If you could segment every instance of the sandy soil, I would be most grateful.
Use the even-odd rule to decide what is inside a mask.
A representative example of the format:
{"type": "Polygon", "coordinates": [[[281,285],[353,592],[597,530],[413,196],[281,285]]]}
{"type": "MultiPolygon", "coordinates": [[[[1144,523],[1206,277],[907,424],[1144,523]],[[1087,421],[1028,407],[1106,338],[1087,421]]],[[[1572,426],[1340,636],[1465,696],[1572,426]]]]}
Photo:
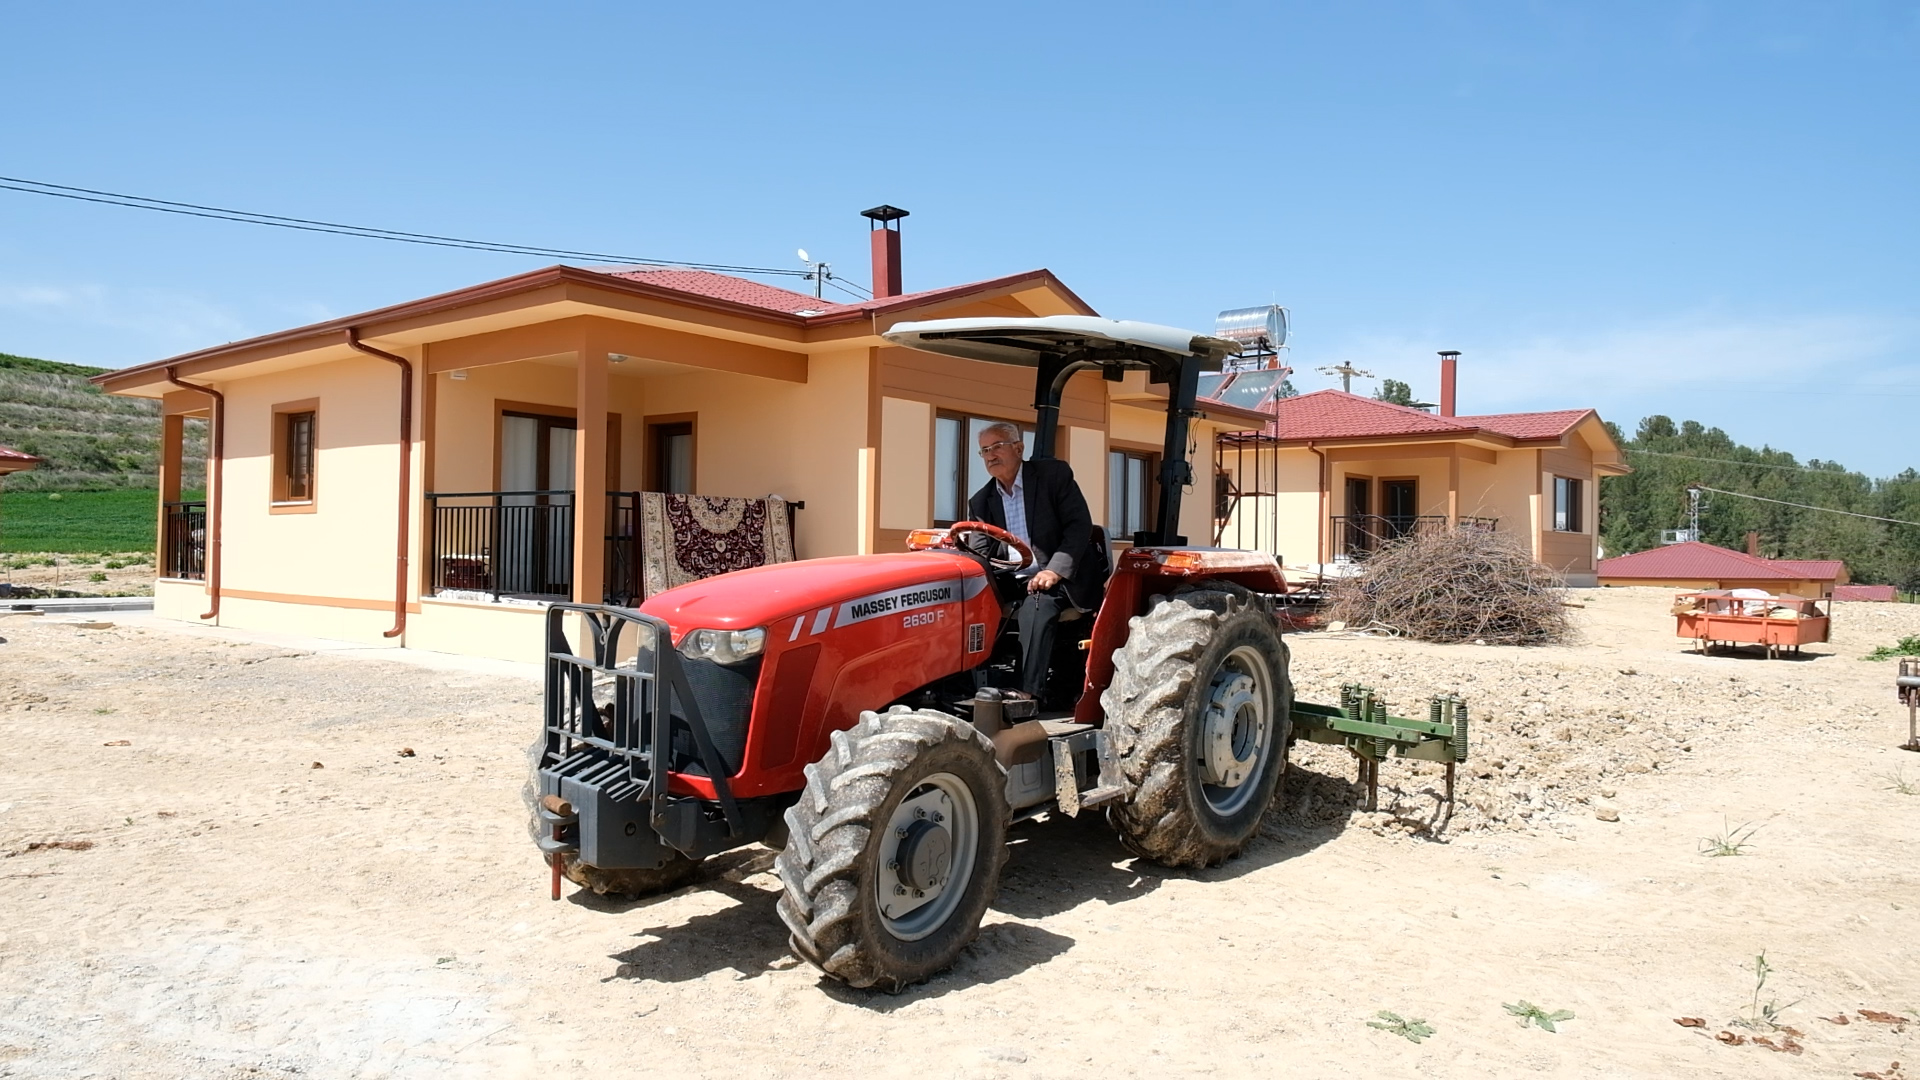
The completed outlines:
{"type": "Polygon", "coordinates": [[[537,682],[481,665],[315,649],[132,618],[104,630],[27,616],[0,620],[0,873],[0,1076],[254,1077],[895,1075],[1047,1077],[1192,1075],[1844,1077],[1916,1061],[1920,1028],[1864,1018],[1859,1009],[1920,1019],[1918,797],[1893,791],[1893,775],[1920,782],[1888,663],[1862,663],[1863,651],[1920,629],[1920,608],[1841,604],[1834,643],[1797,662],[1689,655],[1672,636],[1664,592],[1583,592],[1582,644],[1545,650],[1445,647],[1318,634],[1291,638],[1302,695],[1325,699],[1342,680],[1364,678],[1404,707],[1433,691],[1460,690],[1474,703],[1480,736],[1451,829],[1431,837],[1433,774],[1390,763],[1380,815],[1352,814],[1351,764],[1321,747],[1297,754],[1287,798],[1246,856],[1210,873],[1171,873],[1130,860],[1098,819],[1043,821],[1019,828],[1000,898],[978,942],[954,971],[896,998],[835,987],[787,956],[764,849],[714,858],[699,885],[650,901],[613,903],[577,893],[553,904],[521,819],[522,754],[537,725],[537,682]],[[1715,1041],[1749,1007],[1761,950],[1775,970],[1759,1002],[1777,1001],[1800,1054],[1715,1041]],[[1420,1045],[1366,1024],[1381,1009],[1424,1019],[1436,1033],[1420,1045]],[[1522,1027],[1501,1006],[1522,1001],[1575,1014],[1554,1032],[1522,1027]],[[1741,857],[1703,857],[1699,841],[1745,822],[1756,828],[1741,857]]]}
{"type": "Polygon", "coordinates": [[[152,552],[144,553],[125,553],[107,556],[42,553],[0,554],[0,582],[69,594],[93,596],[149,596],[153,594],[154,569],[152,552]],[[95,573],[102,575],[102,581],[90,580],[95,573]]]}

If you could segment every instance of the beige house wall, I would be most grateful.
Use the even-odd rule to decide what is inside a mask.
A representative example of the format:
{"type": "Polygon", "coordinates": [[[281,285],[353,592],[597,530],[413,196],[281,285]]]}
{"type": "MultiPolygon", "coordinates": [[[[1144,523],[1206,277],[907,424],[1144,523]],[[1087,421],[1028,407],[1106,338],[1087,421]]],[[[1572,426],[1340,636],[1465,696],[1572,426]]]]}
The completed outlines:
{"type": "Polygon", "coordinates": [[[1632,578],[1601,576],[1597,583],[1604,587],[1651,587],[1671,589],[1677,592],[1722,589],[1756,589],[1776,595],[1792,595],[1816,599],[1831,597],[1835,581],[1806,579],[1794,580],[1767,579],[1762,580],[1725,579],[1721,580],[1632,578]]]}
{"type": "MultiPolygon", "coordinates": [[[[232,619],[243,619],[248,604],[290,596],[305,600],[360,602],[386,609],[387,624],[375,628],[375,634],[391,625],[397,520],[399,377],[394,365],[370,358],[338,361],[219,385],[227,400],[221,517],[223,597],[234,599],[232,619]],[[314,400],[316,453],[312,500],[304,504],[274,504],[274,407],[281,403],[314,400]]],[[[346,623],[377,622],[383,617],[376,609],[370,618],[348,617],[346,623]]],[[[419,523],[417,509],[410,524],[417,545],[419,523]]],[[[414,467],[417,485],[420,454],[416,445],[414,467]]],[[[231,613],[223,598],[222,621],[231,613]]]]}

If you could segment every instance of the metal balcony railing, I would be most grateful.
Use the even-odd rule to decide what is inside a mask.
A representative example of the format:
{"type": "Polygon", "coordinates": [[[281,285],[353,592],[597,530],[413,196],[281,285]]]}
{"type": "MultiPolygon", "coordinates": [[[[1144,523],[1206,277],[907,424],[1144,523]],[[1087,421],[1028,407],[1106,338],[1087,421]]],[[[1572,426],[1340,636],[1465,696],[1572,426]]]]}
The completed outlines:
{"type": "MultiPolygon", "coordinates": [[[[1336,556],[1357,560],[1366,558],[1385,544],[1410,536],[1426,534],[1450,528],[1447,515],[1348,515],[1332,517],[1332,549],[1336,556]]],[[[1450,527],[1494,531],[1497,527],[1498,518],[1480,517],[1461,517],[1450,527]]]]}
{"type": "Polygon", "coordinates": [[[161,540],[161,563],[162,577],[198,580],[205,578],[207,506],[205,501],[163,502],[164,524],[161,540]]]}

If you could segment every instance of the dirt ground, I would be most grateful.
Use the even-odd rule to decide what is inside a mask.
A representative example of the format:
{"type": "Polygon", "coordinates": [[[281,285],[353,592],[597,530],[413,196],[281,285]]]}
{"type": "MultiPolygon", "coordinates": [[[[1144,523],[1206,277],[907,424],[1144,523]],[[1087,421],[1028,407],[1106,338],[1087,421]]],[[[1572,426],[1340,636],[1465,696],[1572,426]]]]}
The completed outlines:
{"type": "Polygon", "coordinates": [[[1838,1077],[1919,1075],[1920,1002],[1919,794],[1918,755],[1900,751],[1908,719],[1893,697],[1893,664],[1861,662],[1862,652],[1920,630],[1920,607],[1838,604],[1834,644],[1797,661],[1690,655],[1672,636],[1664,591],[1575,593],[1583,642],[1551,649],[1439,646],[1321,634],[1290,637],[1302,697],[1328,701],[1341,681],[1367,680],[1405,712],[1430,692],[1457,690],[1473,703],[1477,740],[1452,824],[1435,835],[1437,772],[1386,764],[1380,814],[1354,814],[1351,762],[1323,747],[1297,752],[1284,799],[1247,855],[1215,871],[1176,874],[1130,860],[1097,817],[1019,826],[1000,897],[978,941],[952,972],[897,997],[843,989],[788,956],[764,848],[715,857],[698,885],[646,902],[611,902],[574,892],[555,904],[524,827],[519,787],[538,715],[538,681],[500,665],[342,649],[120,616],[105,630],[43,616],[0,619],[0,1077],[1008,1076],[1838,1077]],[[1735,1026],[1755,1001],[1754,957],[1764,951],[1773,973],[1758,995],[1796,1035],[1735,1026]],[[1381,1009],[1424,1020],[1435,1033],[1419,1044],[1367,1024],[1381,1009]],[[1752,832],[1741,856],[1706,857],[1699,845],[1745,823],[1752,832]],[[1503,1005],[1571,1011],[1555,1032],[1521,1025],[1503,1005]]]}

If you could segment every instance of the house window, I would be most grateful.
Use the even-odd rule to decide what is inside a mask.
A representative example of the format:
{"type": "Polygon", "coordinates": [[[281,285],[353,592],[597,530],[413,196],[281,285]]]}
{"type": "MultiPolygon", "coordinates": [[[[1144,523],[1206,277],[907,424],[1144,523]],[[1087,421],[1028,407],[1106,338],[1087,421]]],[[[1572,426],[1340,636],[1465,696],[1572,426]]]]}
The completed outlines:
{"type": "Polygon", "coordinates": [[[650,423],[649,428],[651,457],[650,490],[669,493],[690,494],[694,492],[694,424],[690,421],[650,423]]]}
{"type": "Polygon", "coordinates": [[[1553,501],[1553,531],[1580,532],[1585,531],[1582,516],[1582,494],[1583,482],[1578,479],[1555,476],[1554,480],[1553,501]]]}
{"type": "Polygon", "coordinates": [[[316,411],[312,407],[297,407],[277,410],[274,415],[274,483],[271,501],[278,504],[305,504],[313,502],[315,496],[317,459],[316,446],[316,411]]]}
{"type": "Polygon", "coordinates": [[[1108,509],[1106,526],[1110,541],[1130,541],[1135,533],[1147,529],[1152,479],[1155,469],[1155,454],[1126,450],[1110,450],[1108,457],[1107,502],[1108,509]]]}
{"type": "MultiPolygon", "coordinates": [[[[965,518],[970,495],[984,486],[990,478],[984,463],[978,455],[979,436],[989,425],[1010,421],[970,415],[942,413],[936,417],[934,467],[934,516],[936,526],[944,527],[965,518]]],[[[1017,424],[1029,450],[1034,440],[1034,429],[1029,425],[1017,424]]]]}

